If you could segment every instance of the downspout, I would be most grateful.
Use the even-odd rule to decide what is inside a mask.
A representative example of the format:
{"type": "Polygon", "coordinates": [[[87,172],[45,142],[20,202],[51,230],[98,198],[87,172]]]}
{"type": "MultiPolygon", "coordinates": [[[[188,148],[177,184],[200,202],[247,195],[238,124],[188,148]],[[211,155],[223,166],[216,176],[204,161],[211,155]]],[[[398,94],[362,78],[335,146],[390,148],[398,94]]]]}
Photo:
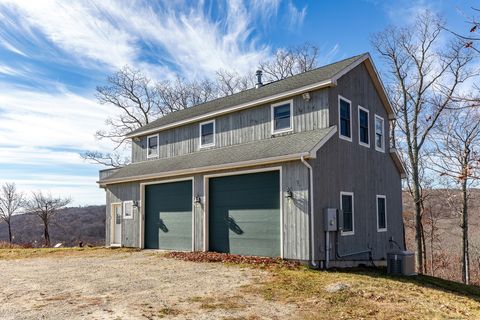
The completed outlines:
{"type": "Polygon", "coordinates": [[[309,190],[310,214],[311,218],[310,225],[310,237],[311,241],[310,250],[310,264],[313,268],[317,268],[319,267],[318,263],[315,262],[314,257],[314,232],[315,228],[314,217],[314,210],[313,187],[313,169],[311,165],[306,161],[303,155],[302,155],[300,159],[303,164],[308,168],[309,172],[309,190]]]}

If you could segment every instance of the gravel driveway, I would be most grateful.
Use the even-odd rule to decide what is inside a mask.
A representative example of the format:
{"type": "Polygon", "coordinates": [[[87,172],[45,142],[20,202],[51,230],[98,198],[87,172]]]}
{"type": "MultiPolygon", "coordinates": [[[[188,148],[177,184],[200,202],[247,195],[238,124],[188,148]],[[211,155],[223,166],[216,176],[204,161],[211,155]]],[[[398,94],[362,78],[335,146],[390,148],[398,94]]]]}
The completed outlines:
{"type": "Polygon", "coordinates": [[[160,254],[149,251],[131,252],[120,252],[85,256],[46,257],[11,260],[0,260],[0,319],[167,319],[291,319],[297,309],[295,305],[266,301],[261,297],[247,292],[242,287],[257,283],[268,276],[267,272],[256,269],[224,266],[218,263],[195,263],[166,258],[160,254]]]}

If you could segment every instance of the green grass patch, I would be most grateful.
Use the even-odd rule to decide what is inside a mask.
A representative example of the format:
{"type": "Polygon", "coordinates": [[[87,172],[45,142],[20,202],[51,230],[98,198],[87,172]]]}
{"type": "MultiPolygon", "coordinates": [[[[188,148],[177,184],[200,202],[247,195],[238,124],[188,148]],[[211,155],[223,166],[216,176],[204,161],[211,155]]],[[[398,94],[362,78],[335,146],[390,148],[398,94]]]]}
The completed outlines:
{"type": "Polygon", "coordinates": [[[442,319],[480,319],[480,302],[479,288],[430,277],[423,276],[407,277],[392,277],[379,270],[358,269],[334,271],[316,271],[305,268],[294,270],[287,270],[279,268],[272,272],[271,277],[263,283],[245,289],[262,294],[264,298],[279,301],[298,304],[302,311],[302,317],[306,319],[359,319],[363,318],[374,319],[423,319],[427,318],[442,319]]]}

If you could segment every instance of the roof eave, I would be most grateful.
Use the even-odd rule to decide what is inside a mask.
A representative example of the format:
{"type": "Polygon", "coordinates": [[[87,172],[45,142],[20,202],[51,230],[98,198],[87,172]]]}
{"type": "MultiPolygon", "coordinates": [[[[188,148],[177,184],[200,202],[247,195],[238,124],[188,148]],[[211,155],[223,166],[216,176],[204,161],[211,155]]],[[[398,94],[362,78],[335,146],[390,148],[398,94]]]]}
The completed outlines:
{"type": "Polygon", "coordinates": [[[332,79],[328,79],[323,81],[322,81],[295,89],[258,99],[238,105],[228,108],[204,114],[201,115],[162,126],[156,127],[148,130],[127,134],[125,138],[132,138],[149,134],[169,129],[187,124],[204,120],[221,115],[222,115],[253,107],[263,104],[290,97],[314,90],[316,90],[334,85],[332,79]]]}
{"type": "Polygon", "coordinates": [[[407,171],[401,159],[397,149],[395,148],[390,148],[389,152],[400,174],[400,177],[403,179],[407,177],[407,171]]]}
{"type": "Polygon", "coordinates": [[[225,164],[178,170],[170,171],[159,173],[143,175],[139,175],[126,178],[110,179],[97,181],[99,187],[104,188],[108,185],[154,179],[177,176],[194,174],[195,173],[201,173],[220,170],[225,170],[246,167],[269,164],[289,161],[298,160],[302,157],[308,158],[312,158],[311,152],[303,152],[299,153],[286,155],[261,159],[251,160],[225,164]]]}

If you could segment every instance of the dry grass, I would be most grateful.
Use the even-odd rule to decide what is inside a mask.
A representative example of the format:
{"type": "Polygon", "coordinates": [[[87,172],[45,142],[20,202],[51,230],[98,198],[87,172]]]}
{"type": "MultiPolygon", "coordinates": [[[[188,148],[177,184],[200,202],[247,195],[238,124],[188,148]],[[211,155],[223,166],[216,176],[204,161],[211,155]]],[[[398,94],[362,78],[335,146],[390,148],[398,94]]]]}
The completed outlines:
{"type": "Polygon", "coordinates": [[[29,258],[54,257],[56,258],[78,256],[94,256],[138,251],[138,249],[122,248],[106,248],[102,247],[64,248],[21,248],[15,247],[6,249],[0,248],[0,260],[24,259],[29,258]]]}
{"type": "Polygon", "coordinates": [[[268,280],[261,284],[248,288],[247,290],[261,293],[266,299],[290,303],[294,303],[300,306],[302,313],[301,318],[308,319],[450,319],[480,319],[480,288],[469,286],[430,277],[415,277],[411,278],[397,277],[390,277],[379,271],[363,270],[353,270],[356,272],[327,272],[304,269],[293,270],[277,269],[268,280]],[[344,289],[333,292],[327,292],[326,287],[336,284],[345,284],[344,289]]]}

